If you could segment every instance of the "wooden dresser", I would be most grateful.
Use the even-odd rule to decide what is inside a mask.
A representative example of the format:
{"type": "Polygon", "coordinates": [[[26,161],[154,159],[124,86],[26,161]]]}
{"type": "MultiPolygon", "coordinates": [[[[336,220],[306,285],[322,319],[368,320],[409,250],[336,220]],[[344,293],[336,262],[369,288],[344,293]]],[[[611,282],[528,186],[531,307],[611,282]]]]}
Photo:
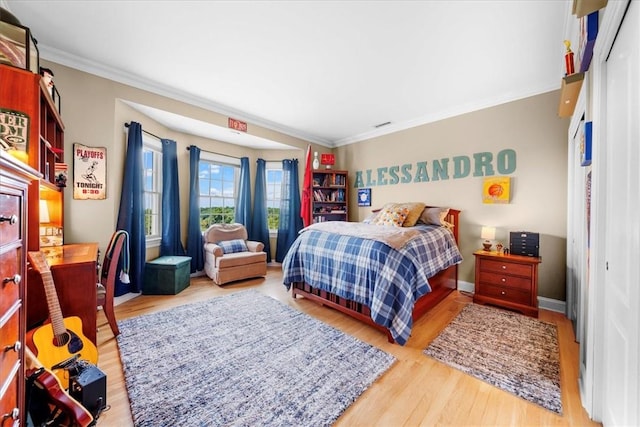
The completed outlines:
{"type": "Polygon", "coordinates": [[[473,302],[481,304],[487,304],[504,307],[534,317],[538,317],[538,266],[541,261],[541,258],[515,255],[505,255],[495,252],[480,250],[473,253],[476,259],[475,272],[475,292],[473,302]]]}
{"type": "Polygon", "coordinates": [[[25,412],[24,401],[25,391],[24,373],[25,311],[27,220],[27,204],[30,184],[37,179],[36,172],[4,152],[0,152],[0,324],[0,415],[3,427],[13,425],[25,425],[25,412]]]}

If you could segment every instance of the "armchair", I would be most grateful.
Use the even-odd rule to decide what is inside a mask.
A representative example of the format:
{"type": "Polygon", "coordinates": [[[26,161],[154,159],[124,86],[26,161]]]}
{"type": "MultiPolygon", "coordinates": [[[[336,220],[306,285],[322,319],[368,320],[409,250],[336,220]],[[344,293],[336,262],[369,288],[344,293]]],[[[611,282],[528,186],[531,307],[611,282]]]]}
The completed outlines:
{"type": "Polygon", "coordinates": [[[215,224],[209,227],[203,234],[205,262],[204,266],[206,275],[216,284],[221,285],[234,281],[262,276],[266,275],[267,268],[266,255],[263,242],[249,241],[246,229],[242,224],[234,223],[232,224],[215,224]]]}

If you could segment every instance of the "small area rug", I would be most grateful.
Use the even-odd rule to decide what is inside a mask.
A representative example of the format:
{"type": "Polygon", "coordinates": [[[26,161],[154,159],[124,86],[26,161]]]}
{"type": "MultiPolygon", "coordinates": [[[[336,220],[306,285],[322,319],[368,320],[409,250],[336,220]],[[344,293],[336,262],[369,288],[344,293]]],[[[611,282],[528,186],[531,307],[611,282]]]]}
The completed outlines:
{"type": "Polygon", "coordinates": [[[545,322],[513,312],[475,304],[468,304],[459,314],[424,351],[424,353],[448,365],[559,414],[562,412],[559,353],[556,325],[545,322]]]}
{"type": "Polygon", "coordinates": [[[394,357],[255,290],[248,290],[118,322],[121,333],[117,338],[135,426],[312,426],[330,425],[381,375],[395,362],[394,357]]]}

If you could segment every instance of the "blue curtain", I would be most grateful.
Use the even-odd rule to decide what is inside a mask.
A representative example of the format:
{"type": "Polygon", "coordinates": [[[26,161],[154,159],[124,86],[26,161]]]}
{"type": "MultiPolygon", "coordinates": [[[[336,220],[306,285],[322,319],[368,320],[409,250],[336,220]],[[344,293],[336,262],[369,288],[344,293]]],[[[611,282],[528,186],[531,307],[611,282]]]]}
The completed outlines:
{"type": "Polygon", "coordinates": [[[247,230],[248,235],[252,234],[251,225],[251,200],[250,177],[250,169],[248,157],[241,157],[241,164],[239,185],[234,220],[235,222],[243,224],[247,230]]]}
{"type": "Polygon", "coordinates": [[[116,229],[125,231],[129,234],[130,242],[130,263],[129,278],[131,283],[124,283],[117,277],[115,291],[115,297],[131,292],[141,292],[146,256],[146,246],[144,220],[143,173],[143,151],[142,128],[138,122],[131,122],[128,131],[128,140],[119,210],[116,229]]]}
{"type": "Polygon", "coordinates": [[[298,159],[287,160],[287,159],[283,161],[283,175],[282,179],[280,213],[276,252],[276,262],[282,262],[286,254],[297,236],[299,231],[303,228],[302,218],[300,216],[300,192],[298,178],[298,159]]]}
{"type": "Polygon", "coordinates": [[[267,255],[267,263],[272,261],[271,253],[267,215],[266,196],[266,161],[258,158],[257,163],[255,186],[255,192],[254,207],[252,221],[252,234],[249,234],[251,240],[262,242],[264,245],[264,250],[267,255]]]}
{"type": "Polygon", "coordinates": [[[203,240],[200,223],[200,219],[199,196],[200,192],[199,185],[199,163],[201,150],[197,147],[192,145],[189,147],[190,153],[190,179],[189,202],[188,228],[187,245],[187,255],[191,257],[191,266],[190,273],[204,270],[204,263],[203,240]]]}
{"type": "Polygon", "coordinates": [[[185,256],[185,251],[181,241],[181,231],[179,189],[176,142],[168,139],[161,139],[162,151],[162,170],[163,174],[162,193],[162,227],[160,253],[161,256],[185,256]]]}

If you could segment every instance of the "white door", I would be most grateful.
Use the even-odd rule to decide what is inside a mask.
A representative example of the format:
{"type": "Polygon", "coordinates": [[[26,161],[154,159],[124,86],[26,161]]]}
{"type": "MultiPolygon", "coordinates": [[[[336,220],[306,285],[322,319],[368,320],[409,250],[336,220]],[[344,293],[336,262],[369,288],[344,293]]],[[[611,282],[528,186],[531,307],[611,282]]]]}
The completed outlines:
{"type": "Polygon", "coordinates": [[[603,418],[604,426],[640,426],[640,365],[639,361],[640,339],[640,125],[640,1],[631,1],[606,64],[606,106],[607,110],[606,129],[607,158],[606,177],[607,200],[606,217],[606,257],[604,295],[604,303],[603,418]]]}
{"type": "Polygon", "coordinates": [[[581,166],[581,147],[584,137],[584,119],[578,123],[574,137],[570,140],[568,156],[568,180],[569,184],[568,193],[568,215],[567,219],[568,229],[567,274],[567,289],[568,317],[573,323],[576,341],[583,342],[583,320],[582,311],[585,307],[583,299],[585,294],[587,277],[586,256],[587,249],[586,236],[587,229],[585,209],[586,205],[585,196],[585,174],[586,168],[581,166]]]}

